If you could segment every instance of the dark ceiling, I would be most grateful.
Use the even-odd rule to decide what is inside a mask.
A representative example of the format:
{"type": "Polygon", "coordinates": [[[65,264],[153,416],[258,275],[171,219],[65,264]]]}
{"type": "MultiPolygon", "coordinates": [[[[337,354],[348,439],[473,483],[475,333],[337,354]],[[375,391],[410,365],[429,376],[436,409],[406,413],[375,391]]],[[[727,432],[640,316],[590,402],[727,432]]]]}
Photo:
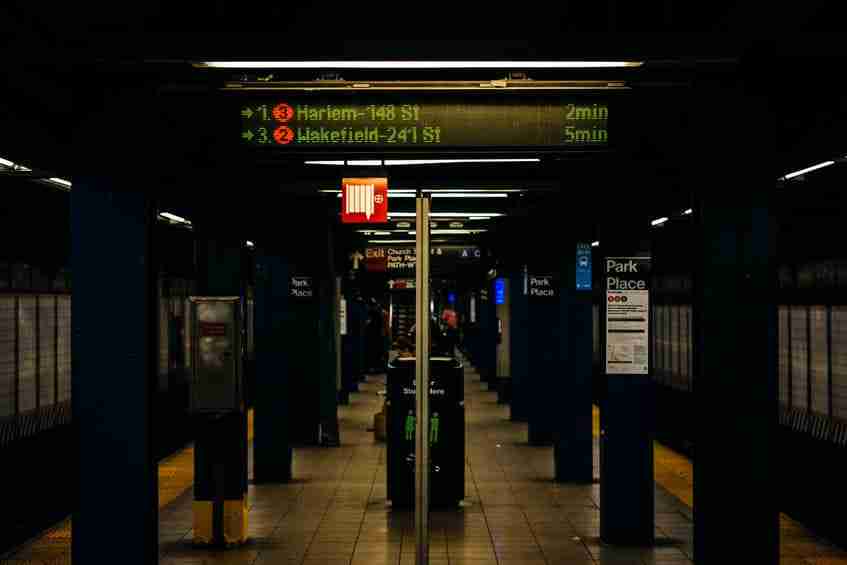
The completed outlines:
{"type": "MultiPolygon", "coordinates": [[[[145,128],[145,109],[130,109],[112,123],[96,122],[105,146],[125,147],[136,170],[159,168],[161,198],[176,211],[189,209],[196,196],[217,188],[238,186],[239,194],[278,198],[288,192],[312,193],[317,185],[337,183],[337,172],[309,170],[296,163],[252,161],[238,171],[228,170],[223,182],[208,172],[186,189],[184,178],[168,178],[168,160],[193,162],[200,168],[221,165],[213,134],[187,152],[175,109],[190,103],[193,95],[211,95],[224,82],[240,74],[193,69],[187,61],[213,58],[416,59],[504,59],[645,58],[645,68],[601,77],[627,80],[634,88],[628,98],[641,115],[653,116],[649,130],[630,128],[628,149],[611,154],[547,159],[536,168],[463,167],[391,170],[392,185],[492,182],[556,190],[556,206],[571,206],[569,221],[582,230],[597,219],[584,211],[597,209],[611,193],[622,195],[618,206],[629,214],[658,215],[687,207],[692,196],[681,171],[692,164],[685,145],[672,142],[688,135],[686,120],[698,112],[696,92],[700,85],[744,80],[765,92],[777,121],[774,133],[743,130],[747,124],[729,124],[755,143],[763,140],[773,146],[772,173],[776,175],[847,152],[844,139],[847,111],[840,75],[847,57],[847,44],[843,40],[844,3],[807,1],[785,5],[738,2],[683,3],[679,2],[556,2],[515,6],[427,3],[414,6],[349,5],[339,9],[321,2],[296,4],[265,1],[52,2],[8,0],[0,5],[0,53],[5,64],[0,79],[0,155],[67,177],[94,169],[110,157],[80,150],[80,131],[114,93],[132,86],[150,90],[162,106],[168,106],[158,148],[133,145],[134,132],[145,128]],[[339,36],[375,37],[386,33],[470,36],[481,31],[488,36],[504,33],[532,35],[536,40],[339,40],[339,36]],[[634,183],[649,188],[649,199],[626,195],[620,189],[634,183]],[[250,183],[242,179],[249,168],[250,183]]],[[[434,76],[394,72],[388,75],[361,72],[344,74],[347,80],[429,78],[434,76]]],[[[549,193],[540,192],[519,207],[527,215],[544,212],[551,204],[549,193]]],[[[434,77],[499,79],[503,73],[483,73],[434,77]]],[[[596,73],[570,74],[566,78],[596,78],[596,73]]],[[[315,76],[278,75],[274,78],[311,79],[315,76]]]]}

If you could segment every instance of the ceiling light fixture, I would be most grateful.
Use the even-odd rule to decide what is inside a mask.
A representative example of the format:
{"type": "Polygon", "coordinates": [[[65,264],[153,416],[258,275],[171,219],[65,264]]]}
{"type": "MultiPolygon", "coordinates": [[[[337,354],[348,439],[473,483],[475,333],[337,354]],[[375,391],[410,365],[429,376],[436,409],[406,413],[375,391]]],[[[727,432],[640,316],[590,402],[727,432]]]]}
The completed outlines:
{"type": "Polygon", "coordinates": [[[468,158],[464,159],[418,159],[354,160],[339,161],[335,160],[329,161],[303,161],[307,165],[324,165],[339,166],[343,165],[352,166],[391,166],[457,164],[492,163],[538,163],[542,160],[539,158],[468,158]]]}
{"type": "Polygon", "coordinates": [[[396,239],[394,240],[368,240],[368,243],[392,244],[404,243],[408,243],[413,244],[417,241],[413,239],[396,239]]]}
{"type": "Polygon", "coordinates": [[[668,221],[668,217],[661,217],[651,221],[651,225],[654,226],[658,226],[663,224],[668,221]]]}
{"type": "Polygon", "coordinates": [[[600,242],[598,241],[594,241],[591,243],[591,247],[598,247],[600,244],[600,242]]]}
{"type": "Polygon", "coordinates": [[[68,180],[56,177],[51,177],[47,179],[47,181],[60,186],[61,187],[70,190],[73,184],[68,180]]]}
{"type": "MultiPolygon", "coordinates": [[[[508,194],[504,192],[460,192],[430,191],[431,198],[507,198],[508,194]]],[[[387,195],[391,198],[417,198],[416,190],[393,190],[389,189],[387,195]]],[[[337,198],[341,198],[341,190],[319,190],[319,192],[327,194],[335,194],[337,198]]]]}
{"type": "Polygon", "coordinates": [[[460,192],[432,192],[431,195],[434,198],[507,198],[508,194],[501,192],[474,193],[460,192]]]}
{"type": "Polygon", "coordinates": [[[4,158],[0,158],[0,163],[4,168],[8,168],[14,171],[27,172],[31,172],[31,169],[20,164],[9,160],[4,158]]]}
{"type": "Polygon", "coordinates": [[[425,70],[454,69],[505,69],[518,70],[541,69],[589,69],[636,68],[643,65],[644,61],[628,60],[578,60],[560,61],[480,60],[449,61],[441,60],[428,61],[414,60],[379,60],[373,61],[357,60],[295,61],[210,61],[194,62],[193,66],[198,68],[300,70],[317,69],[356,69],[367,70],[402,69],[425,70]]]}
{"type": "Polygon", "coordinates": [[[692,208],[688,208],[681,213],[684,215],[690,215],[693,213],[693,209],[692,208]]]}
{"type": "MultiPolygon", "coordinates": [[[[475,229],[471,230],[467,229],[433,229],[429,231],[431,234],[440,235],[470,235],[486,232],[489,230],[483,229],[475,229]]],[[[409,235],[416,235],[416,231],[414,230],[408,232],[409,235]]]]}
{"type": "Polygon", "coordinates": [[[814,171],[828,166],[834,165],[836,161],[828,160],[806,168],[789,173],[778,179],[779,180],[789,180],[796,177],[800,176],[806,173],[814,171]]]}
{"type": "MultiPolygon", "coordinates": [[[[428,215],[431,217],[450,218],[468,218],[472,219],[481,218],[489,219],[492,217],[500,217],[506,215],[498,212],[432,212],[428,215]]],[[[413,218],[417,217],[415,212],[388,212],[388,218],[396,217],[413,218]]]]}
{"type": "Polygon", "coordinates": [[[187,219],[172,213],[166,212],[160,212],[159,216],[172,222],[185,225],[191,225],[192,223],[187,219]]]}
{"type": "Polygon", "coordinates": [[[451,164],[497,163],[539,163],[541,158],[468,158],[466,159],[394,159],[384,160],[385,166],[426,165],[451,164]]]}

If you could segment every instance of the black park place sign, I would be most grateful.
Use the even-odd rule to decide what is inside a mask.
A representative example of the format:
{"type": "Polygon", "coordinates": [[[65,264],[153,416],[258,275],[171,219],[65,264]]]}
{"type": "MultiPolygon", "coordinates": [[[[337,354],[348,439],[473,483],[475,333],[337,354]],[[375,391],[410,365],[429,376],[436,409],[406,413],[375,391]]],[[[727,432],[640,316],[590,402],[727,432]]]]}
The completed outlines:
{"type": "Polygon", "coordinates": [[[555,299],[557,295],[557,287],[554,275],[529,275],[528,286],[528,293],[530,298],[555,299]]]}
{"type": "Polygon", "coordinates": [[[313,282],[313,278],[308,276],[290,276],[290,297],[299,300],[310,300],[314,297],[313,282]]]}

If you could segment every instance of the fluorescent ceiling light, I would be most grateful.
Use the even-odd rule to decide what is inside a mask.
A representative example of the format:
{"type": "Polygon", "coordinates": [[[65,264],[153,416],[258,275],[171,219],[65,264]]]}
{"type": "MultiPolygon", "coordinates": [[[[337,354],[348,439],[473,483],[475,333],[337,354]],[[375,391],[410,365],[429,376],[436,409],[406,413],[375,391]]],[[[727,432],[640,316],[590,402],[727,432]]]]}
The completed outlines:
{"type": "Polygon", "coordinates": [[[591,247],[598,247],[600,243],[599,241],[594,241],[591,243],[591,247]]]}
{"type": "MultiPolygon", "coordinates": [[[[434,198],[507,198],[508,194],[504,192],[438,192],[432,191],[428,193],[434,198]]],[[[416,192],[413,190],[388,190],[388,194],[389,198],[416,198],[416,192]]],[[[338,198],[341,198],[341,191],[337,190],[321,190],[320,192],[325,193],[336,194],[338,198]]]]}
{"type": "Polygon", "coordinates": [[[26,172],[30,172],[31,169],[20,164],[16,163],[4,158],[0,158],[0,163],[3,167],[10,168],[14,170],[26,172]]]}
{"type": "Polygon", "coordinates": [[[386,244],[391,243],[391,244],[404,243],[416,243],[416,240],[412,239],[395,239],[393,240],[368,240],[368,243],[382,243],[386,244]]]}
{"type": "Polygon", "coordinates": [[[353,60],[341,61],[337,60],[319,61],[272,61],[206,61],[194,63],[194,67],[207,68],[244,69],[280,69],[289,70],[312,69],[477,69],[510,69],[514,70],[533,69],[597,69],[641,67],[644,61],[581,60],[561,61],[543,61],[497,60],[479,61],[470,60],[460,61],[407,61],[375,61],[353,60]]]}
{"type": "MultiPolygon", "coordinates": [[[[395,191],[389,190],[388,193],[389,198],[415,198],[416,196],[415,191],[395,191]]],[[[338,198],[342,197],[341,191],[320,191],[327,193],[336,193],[338,198]]]]}
{"type": "MultiPolygon", "coordinates": [[[[440,235],[445,235],[449,234],[456,235],[462,235],[475,234],[485,232],[489,230],[483,229],[476,229],[472,230],[464,229],[435,229],[430,231],[431,234],[440,235]]],[[[416,231],[413,230],[408,232],[409,235],[415,235],[416,231]]]]}
{"type": "Polygon", "coordinates": [[[508,194],[500,192],[500,193],[493,192],[481,193],[455,192],[432,192],[431,195],[434,198],[507,198],[508,194]]]}
{"type": "Polygon", "coordinates": [[[489,216],[473,216],[468,218],[470,220],[489,220],[492,218],[489,216]]]}
{"type": "Polygon", "coordinates": [[[789,180],[793,178],[804,174],[816,170],[835,164],[835,161],[829,160],[817,164],[797,171],[792,172],[781,177],[781,180],[789,180]]]}
{"type": "Polygon", "coordinates": [[[693,209],[692,208],[688,208],[681,213],[684,215],[690,215],[693,213],[693,209]]]}
{"type": "Polygon", "coordinates": [[[668,221],[668,217],[661,217],[651,221],[651,225],[654,226],[662,225],[664,223],[668,221]]]}
{"type": "Polygon", "coordinates": [[[536,163],[540,162],[540,158],[480,158],[476,159],[402,159],[384,160],[384,164],[388,166],[445,164],[476,163],[536,163]]]}
{"type": "Polygon", "coordinates": [[[69,189],[72,187],[72,183],[70,181],[60,178],[56,177],[52,177],[47,179],[48,181],[62,186],[69,189]]]}
{"type": "Polygon", "coordinates": [[[467,188],[469,189],[461,188],[443,188],[429,188],[421,189],[421,191],[425,193],[436,194],[445,192],[452,193],[467,193],[474,194],[497,193],[519,193],[526,192],[526,189],[506,188],[467,188]]]}
{"type": "MultiPolygon", "coordinates": [[[[505,215],[503,213],[493,212],[431,212],[429,217],[454,218],[468,218],[473,219],[480,218],[489,219],[492,217],[500,217],[505,215]]],[[[413,218],[417,217],[415,212],[389,212],[387,216],[390,218],[394,217],[413,218]]]]}
{"type": "Polygon", "coordinates": [[[491,212],[478,213],[474,212],[432,212],[428,215],[432,217],[443,217],[447,218],[456,217],[466,217],[471,219],[481,217],[500,217],[505,215],[503,213],[491,212]]]}
{"type": "Polygon", "coordinates": [[[326,165],[339,166],[343,165],[354,166],[392,166],[415,165],[453,164],[474,163],[536,163],[540,162],[540,158],[468,158],[466,159],[390,159],[382,160],[378,159],[364,160],[352,160],[340,161],[336,160],[324,161],[304,161],[304,164],[311,165],[326,165]]]}
{"type": "Polygon", "coordinates": [[[171,221],[174,222],[187,225],[191,225],[190,221],[180,216],[167,212],[163,212],[159,214],[159,216],[171,221]]]}
{"type": "Polygon", "coordinates": [[[246,246],[250,248],[254,248],[255,246],[254,242],[248,240],[246,241],[245,242],[246,246]]]}

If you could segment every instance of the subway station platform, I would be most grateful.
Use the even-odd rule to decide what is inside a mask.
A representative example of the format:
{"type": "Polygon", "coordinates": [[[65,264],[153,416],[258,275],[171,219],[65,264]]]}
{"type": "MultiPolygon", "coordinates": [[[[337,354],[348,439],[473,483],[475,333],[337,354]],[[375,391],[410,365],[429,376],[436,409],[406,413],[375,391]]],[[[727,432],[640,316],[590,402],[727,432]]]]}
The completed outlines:
{"type": "MultiPolygon", "coordinates": [[[[527,446],[525,424],[510,422],[508,406],[496,403],[496,393],[488,392],[474,369],[466,365],[467,452],[466,499],[460,510],[432,513],[431,564],[660,564],[691,563],[693,530],[691,506],[691,463],[682,456],[656,443],[656,546],[649,548],[608,547],[599,541],[599,485],[554,484],[551,448],[527,446]]],[[[414,564],[414,530],[412,513],[393,511],[386,504],[385,469],[385,443],[375,442],[371,428],[373,414],[379,410],[382,376],[372,376],[340,411],[342,443],[341,448],[297,448],[293,480],[290,484],[249,486],[250,540],[244,547],[222,551],[191,547],[192,451],[190,447],[160,463],[160,563],[169,565],[372,564],[414,564]]],[[[786,565],[847,563],[847,553],[816,537],[788,517],[782,516],[781,564],[786,565]]],[[[0,560],[3,564],[70,564],[70,525],[68,520],[0,560]]],[[[727,542],[727,563],[731,562],[732,543],[727,542]]],[[[728,532],[728,540],[741,538],[728,532]]]]}

